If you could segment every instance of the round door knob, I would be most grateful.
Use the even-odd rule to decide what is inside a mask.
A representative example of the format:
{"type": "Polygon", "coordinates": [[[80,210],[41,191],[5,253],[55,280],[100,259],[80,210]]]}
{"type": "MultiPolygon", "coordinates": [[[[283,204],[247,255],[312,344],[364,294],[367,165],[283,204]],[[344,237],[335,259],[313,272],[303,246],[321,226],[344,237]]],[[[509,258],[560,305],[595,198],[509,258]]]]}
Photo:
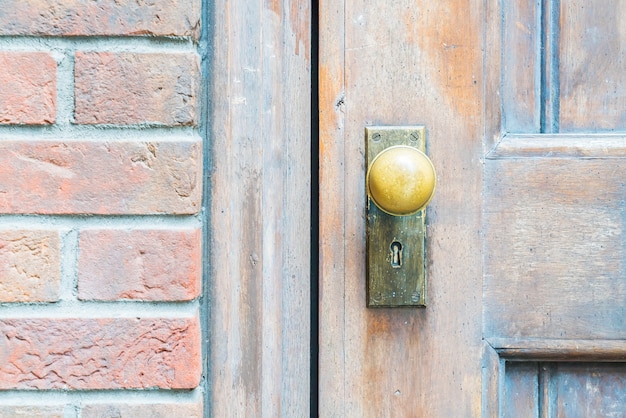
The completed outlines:
{"type": "Polygon", "coordinates": [[[430,201],[434,193],[436,182],[436,174],[431,160],[422,152],[415,147],[400,145],[385,149],[374,158],[367,172],[366,185],[368,193],[373,202],[383,211],[389,214],[399,216],[412,214],[424,208],[430,201]]]}

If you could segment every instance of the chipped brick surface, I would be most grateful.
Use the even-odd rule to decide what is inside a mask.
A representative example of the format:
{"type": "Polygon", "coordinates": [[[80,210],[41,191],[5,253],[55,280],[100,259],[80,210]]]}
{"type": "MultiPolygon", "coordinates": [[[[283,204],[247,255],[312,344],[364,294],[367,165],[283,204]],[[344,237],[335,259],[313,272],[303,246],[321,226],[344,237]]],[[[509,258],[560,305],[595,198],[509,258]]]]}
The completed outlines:
{"type": "Polygon", "coordinates": [[[189,389],[198,386],[202,370],[200,332],[197,318],[167,318],[147,319],[129,318],[107,319],[42,319],[0,319],[0,377],[0,389],[131,389],[148,388],[189,389]]]}
{"type": "Polygon", "coordinates": [[[202,0],[0,0],[0,132],[0,366],[0,417],[202,417],[202,331],[199,320],[202,262],[202,230],[198,217],[202,207],[203,145],[199,129],[203,80],[199,51],[202,9],[202,0]]]}
{"type": "Polygon", "coordinates": [[[200,209],[202,164],[200,140],[194,141],[140,143],[136,142],[99,142],[81,141],[56,143],[51,141],[0,141],[0,213],[73,214],[146,214],[156,213],[188,214],[195,213],[200,209]]]}
{"type": "Polygon", "coordinates": [[[0,302],[52,302],[58,300],[60,281],[60,242],[59,233],[55,231],[21,230],[0,230],[0,302]]]}
{"type": "Polygon", "coordinates": [[[127,404],[119,403],[111,404],[87,405],[81,409],[81,418],[125,417],[140,418],[172,418],[176,417],[185,418],[202,418],[203,414],[203,409],[202,402],[200,401],[193,403],[171,403],[149,404],[127,404]]]}
{"type": "Polygon", "coordinates": [[[91,300],[135,299],[157,301],[185,301],[198,297],[200,292],[201,268],[201,229],[189,230],[88,230],[80,232],[79,243],[79,259],[78,263],[79,279],[78,286],[80,299],[91,300]]]}
{"type": "Polygon", "coordinates": [[[88,36],[97,35],[129,35],[191,36],[198,39],[200,31],[201,0],[164,0],[154,1],[132,0],[99,1],[75,0],[3,0],[0,12],[0,35],[88,36]]]}
{"type": "Polygon", "coordinates": [[[64,414],[64,405],[46,406],[26,406],[18,405],[20,406],[5,405],[0,407],[0,418],[63,418],[64,414]]]}
{"type": "Polygon", "coordinates": [[[20,124],[43,125],[54,123],[56,116],[56,73],[57,65],[51,55],[45,52],[30,52],[2,51],[0,55],[0,124],[20,124]]]}
{"type": "Polygon", "coordinates": [[[170,126],[197,125],[200,89],[199,56],[194,53],[124,53],[102,52],[77,52],[75,62],[75,122],[81,124],[154,124],[170,126]]]}

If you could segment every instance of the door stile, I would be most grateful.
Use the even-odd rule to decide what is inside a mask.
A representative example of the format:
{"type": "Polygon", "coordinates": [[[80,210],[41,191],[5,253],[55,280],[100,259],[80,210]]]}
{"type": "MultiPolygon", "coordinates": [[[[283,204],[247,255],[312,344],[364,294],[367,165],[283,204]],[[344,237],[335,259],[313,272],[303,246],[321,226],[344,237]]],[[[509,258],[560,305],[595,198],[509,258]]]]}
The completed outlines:
{"type": "Polygon", "coordinates": [[[319,202],[320,218],[319,231],[320,235],[319,256],[319,342],[320,346],[319,375],[319,395],[320,416],[346,416],[345,375],[345,310],[345,301],[339,296],[345,294],[345,265],[346,249],[344,244],[346,236],[345,223],[345,173],[344,130],[345,92],[344,75],[345,59],[344,55],[345,43],[345,0],[331,1],[319,0],[319,119],[320,123],[319,130],[320,151],[319,160],[319,179],[320,193],[319,202]]]}
{"type": "Polygon", "coordinates": [[[450,0],[442,2],[403,0],[399,2],[348,0],[340,4],[327,0],[320,4],[320,310],[320,416],[477,416],[481,412],[482,303],[482,269],[481,220],[483,138],[485,131],[483,50],[485,18],[483,1],[450,0]],[[440,180],[435,197],[427,210],[427,263],[429,306],[425,309],[367,309],[365,299],[365,201],[364,128],[369,125],[417,125],[427,126],[428,150],[440,180]]]}
{"type": "Polygon", "coordinates": [[[483,340],[483,353],[482,376],[482,417],[489,418],[497,418],[501,416],[502,407],[501,403],[503,399],[504,385],[504,360],[498,354],[488,341],[483,340]]]}

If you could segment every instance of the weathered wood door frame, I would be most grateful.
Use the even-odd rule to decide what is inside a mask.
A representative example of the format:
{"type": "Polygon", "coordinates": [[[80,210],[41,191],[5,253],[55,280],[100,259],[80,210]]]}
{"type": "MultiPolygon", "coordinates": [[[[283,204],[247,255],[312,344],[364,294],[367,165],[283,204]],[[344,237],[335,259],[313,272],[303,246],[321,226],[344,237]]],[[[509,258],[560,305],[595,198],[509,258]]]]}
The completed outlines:
{"type": "Polygon", "coordinates": [[[311,99],[311,0],[217,0],[204,2],[208,49],[208,142],[208,257],[209,269],[207,283],[208,328],[207,333],[207,411],[214,417],[257,416],[304,416],[310,409],[310,311],[311,99]]]}

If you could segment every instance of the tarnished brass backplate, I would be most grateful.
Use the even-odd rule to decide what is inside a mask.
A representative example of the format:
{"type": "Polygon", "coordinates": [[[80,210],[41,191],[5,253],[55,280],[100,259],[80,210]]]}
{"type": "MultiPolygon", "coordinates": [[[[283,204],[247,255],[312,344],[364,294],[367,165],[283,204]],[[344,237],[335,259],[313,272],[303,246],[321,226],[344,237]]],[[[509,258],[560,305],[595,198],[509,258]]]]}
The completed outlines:
{"type": "MultiPolygon", "coordinates": [[[[378,208],[368,196],[367,201],[367,306],[372,308],[377,307],[426,307],[425,250],[425,209],[412,215],[402,216],[389,215],[378,208]]],[[[367,165],[369,167],[374,158],[385,149],[397,145],[408,145],[425,152],[426,135],[425,126],[388,127],[384,126],[374,126],[365,128],[367,165]]]]}

